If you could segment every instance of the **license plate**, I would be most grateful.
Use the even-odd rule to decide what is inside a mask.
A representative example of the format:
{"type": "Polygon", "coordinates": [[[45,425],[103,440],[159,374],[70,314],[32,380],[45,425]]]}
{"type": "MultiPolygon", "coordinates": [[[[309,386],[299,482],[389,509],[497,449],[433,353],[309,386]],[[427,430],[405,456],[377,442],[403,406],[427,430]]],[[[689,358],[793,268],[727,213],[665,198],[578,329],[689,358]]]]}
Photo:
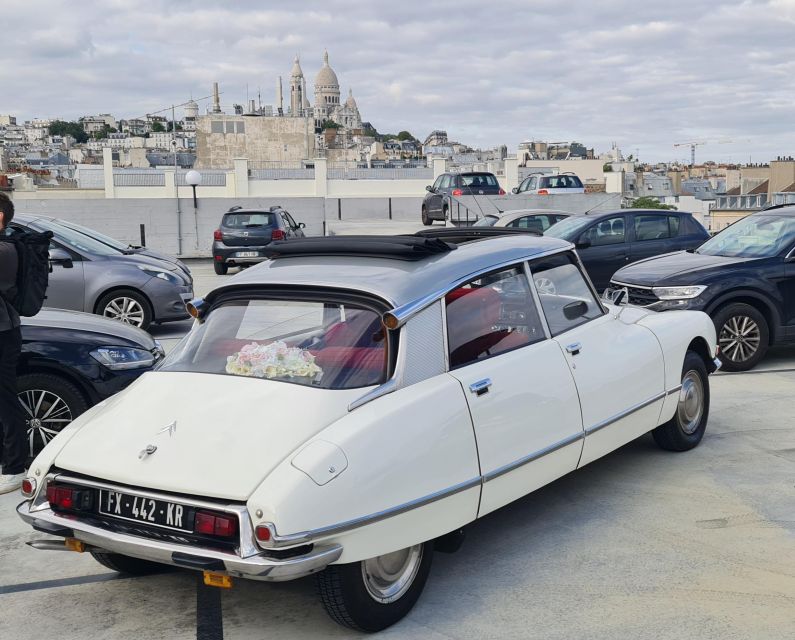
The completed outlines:
{"type": "Polygon", "coordinates": [[[255,251],[240,251],[235,254],[236,257],[244,258],[245,257],[258,257],[259,253],[255,251]]]}
{"type": "Polygon", "coordinates": [[[100,496],[99,513],[114,518],[137,522],[184,532],[193,532],[194,509],[180,504],[154,499],[130,495],[114,491],[100,490],[100,496]]]}

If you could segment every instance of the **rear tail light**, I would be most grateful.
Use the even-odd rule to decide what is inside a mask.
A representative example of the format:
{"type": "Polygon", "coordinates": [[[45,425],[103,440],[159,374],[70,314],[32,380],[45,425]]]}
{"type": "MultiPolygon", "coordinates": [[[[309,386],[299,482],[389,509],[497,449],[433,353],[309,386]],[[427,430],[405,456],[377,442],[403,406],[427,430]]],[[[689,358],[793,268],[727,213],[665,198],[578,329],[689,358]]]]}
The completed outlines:
{"type": "Polygon", "coordinates": [[[222,232],[218,229],[214,231],[213,236],[214,240],[217,241],[222,241],[222,232]]]}
{"type": "Polygon", "coordinates": [[[502,195],[500,196],[506,195],[506,193],[501,187],[498,192],[498,195],[502,195]]]}
{"type": "Polygon", "coordinates": [[[93,494],[91,490],[85,489],[78,489],[71,487],[55,485],[49,485],[47,488],[47,498],[51,508],[63,510],[86,510],[92,508],[93,498],[93,494]]]}
{"type": "Polygon", "coordinates": [[[462,190],[457,188],[452,191],[452,195],[455,196],[461,196],[463,195],[463,191],[462,190]]]}
{"type": "Polygon", "coordinates": [[[216,537],[228,538],[234,536],[237,532],[237,520],[236,516],[215,513],[206,511],[197,511],[195,515],[194,528],[194,533],[216,537]]]}
{"type": "Polygon", "coordinates": [[[284,240],[285,238],[285,233],[283,230],[279,229],[274,229],[272,232],[271,239],[272,241],[279,240],[284,240]]]}
{"type": "Polygon", "coordinates": [[[24,478],[21,489],[23,496],[30,498],[35,494],[37,484],[35,478],[24,478]]]}
{"type": "Polygon", "coordinates": [[[546,189],[539,189],[537,193],[539,194],[537,195],[549,195],[549,191],[546,189]]]}
{"type": "Polygon", "coordinates": [[[271,531],[269,527],[262,525],[256,527],[255,531],[255,535],[258,541],[263,542],[271,542],[271,531]]]}

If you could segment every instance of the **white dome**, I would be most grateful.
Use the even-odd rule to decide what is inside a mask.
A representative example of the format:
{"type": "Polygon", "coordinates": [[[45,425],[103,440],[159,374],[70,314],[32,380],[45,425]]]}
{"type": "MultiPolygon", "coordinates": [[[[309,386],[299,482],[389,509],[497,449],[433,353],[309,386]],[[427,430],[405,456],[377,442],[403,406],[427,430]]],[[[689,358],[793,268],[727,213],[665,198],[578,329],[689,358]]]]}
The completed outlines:
{"type": "Polygon", "coordinates": [[[346,106],[352,109],[357,110],[358,108],[357,104],[352,94],[352,91],[353,90],[349,89],[349,93],[345,103],[346,106]]]}
{"type": "Polygon", "coordinates": [[[339,84],[338,79],[334,71],[329,65],[327,51],[324,54],[324,63],[317,75],[315,79],[315,88],[325,87],[339,89],[339,84]]]}

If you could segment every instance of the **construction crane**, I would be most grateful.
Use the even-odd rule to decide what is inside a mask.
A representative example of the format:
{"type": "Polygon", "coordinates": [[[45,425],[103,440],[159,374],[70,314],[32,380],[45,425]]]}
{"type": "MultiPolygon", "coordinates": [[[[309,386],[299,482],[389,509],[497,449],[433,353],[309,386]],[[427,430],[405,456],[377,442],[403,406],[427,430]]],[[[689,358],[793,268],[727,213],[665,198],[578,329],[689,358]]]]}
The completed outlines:
{"type": "Polygon", "coordinates": [[[723,140],[713,141],[706,140],[692,141],[682,142],[678,143],[674,143],[673,147],[689,146],[691,151],[691,157],[690,168],[694,167],[695,163],[695,151],[697,146],[708,144],[711,142],[716,142],[717,144],[721,144],[734,143],[736,140],[724,139],[723,140]]]}

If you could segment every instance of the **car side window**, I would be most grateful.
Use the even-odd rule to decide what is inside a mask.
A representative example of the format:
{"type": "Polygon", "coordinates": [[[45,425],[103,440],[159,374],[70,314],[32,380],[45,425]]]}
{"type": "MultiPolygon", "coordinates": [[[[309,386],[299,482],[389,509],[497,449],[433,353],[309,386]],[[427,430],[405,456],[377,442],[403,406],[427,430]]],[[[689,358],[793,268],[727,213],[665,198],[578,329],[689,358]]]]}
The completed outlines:
{"type": "Polygon", "coordinates": [[[530,190],[535,190],[537,187],[537,178],[533,177],[529,179],[529,183],[527,189],[530,190]]]}
{"type": "Polygon", "coordinates": [[[669,225],[669,216],[654,214],[638,214],[634,216],[634,221],[635,241],[642,241],[664,239],[671,237],[671,233],[669,225]]]}
{"type": "Polygon", "coordinates": [[[444,176],[439,176],[436,180],[432,186],[432,188],[434,191],[439,189],[441,185],[442,179],[443,181],[444,176]]]}
{"type": "Polygon", "coordinates": [[[522,265],[482,276],[448,293],[445,299],[448,343],[450,368],[456,368],[540,341],[546,338],[537,307],[522,265]]]}
{"type": "Polygon", "coordinates": [[[442,189],[448,188],[450,185],[451,180],[451,176],[449,175],[446,175],[442,176],[442,181],[440,187],[442,189]]]}
{"type": "Polygon", "coordinates": [[[518,192],[523,192],[528,190],[529,186],[530,178],[525,178],[527,179],[523,180],[518,189],[518,192]]]}
{"type": "Polygon", "coordinates": [[[294,229],[298,227],[298,226],[294,220],[289,213],[285,211],[284,216],[285,220],[290,228],[294,229]]]}
{"type": "Polygon", "coordinates": [[[535,215],[533,216],[524,216],[513,221],[507,225],[507,227],[529,229],[541,233],[550,226],[548,220],[546,220],[546,216],[535,215]]]}
{"type": "Polygon", "coordinates": [[[601,220],[587,229],[580,237],[580,241],[589,240],[592,246],[598,246],[625,243],[625,225],[623,216],[613,218],[609,218],[601,220]]]}
{"type": "MultiPolygon", "coordinates": [[[[680,220],[681,220],[679,216],[669,216],[668,218],[670,237],[677,237],[680,232],[680,220]]],[[[682,233],[686,233],[686,228],[684,228],[682,233]]]]}
{"type": "Polygon", "coordinates": [[[582,272],[570,253],[555,255],[532,262],[530,266],[533,280],[551,333],[553,337],[603,315],[605,312],[588,285],[582,272]]]}

